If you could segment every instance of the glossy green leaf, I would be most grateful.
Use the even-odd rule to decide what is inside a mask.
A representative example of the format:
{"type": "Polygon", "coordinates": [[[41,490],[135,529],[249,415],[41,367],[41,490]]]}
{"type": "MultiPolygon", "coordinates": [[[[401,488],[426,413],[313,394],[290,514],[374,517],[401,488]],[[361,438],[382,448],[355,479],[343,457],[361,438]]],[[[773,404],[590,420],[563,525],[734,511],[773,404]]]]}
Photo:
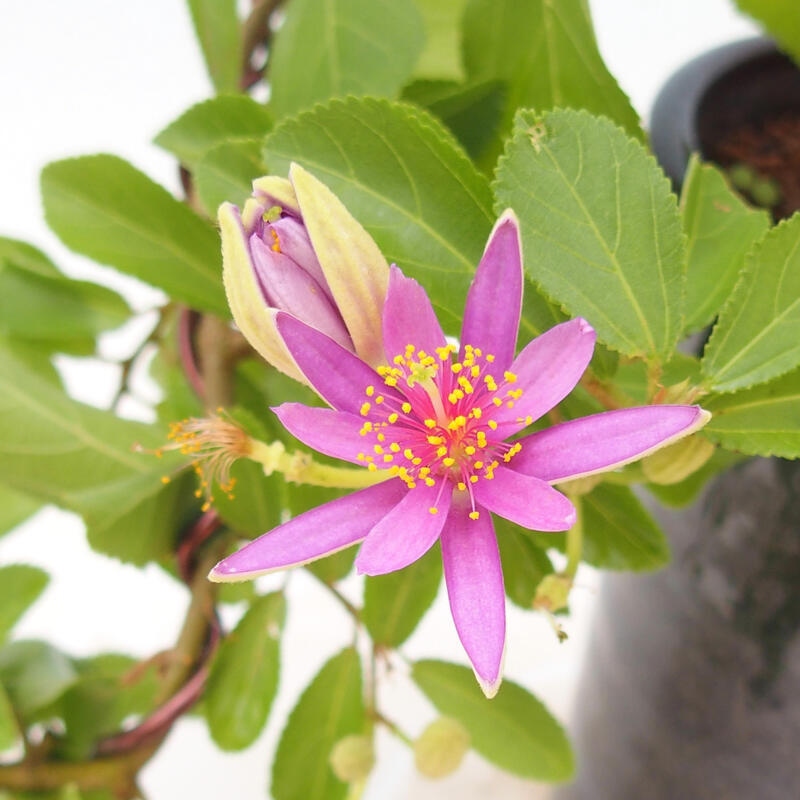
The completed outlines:
{"type": "Polygon", "coordinates": [[[704,430],[709,438],[726,448],[750,455],[775,456],[792,459],[800,457],[800,369],[796,369],[790,373],[768,383],[735,393],[713,396],[703,400],[703,404],[714,416],[704,430]]]}
{"type": "Polygon", "coordinates": [[[234,92],[238,91],[243,58],[241,28],[237,15],[237,0],[187,0],[196,34],[202,50],[209,75],[217,93],[234,92]]]}
{"type": "Polygon", "coordinates": [[[723,309],[706,346],[702,362],[703,371],[713,389],[720,392],[734,391],[768,381],[790,371],[800,364],[800,216],[796,216],[772,228],[750,251],[745,260],[745,269],[728,303],[723,309]]]}
{"type": "MultiPolygon", "coordinates": [[[[508,88],[502,131],[505,136],[511,129],[515,112],[520,108],[534,108],[541,111],[555,107],[572,107],[608,117],[624,128],[630,135],[644,139],[638,115],[605,65],[597,47],[588,6],[585,0],[525,0],[469,0],[464,18],[464,61],[469,81],[503,80],[508,88]]],[[[495,156],[501,151],[499,139],[495,156]]]]}
{"type": "Polygon", "coordinates": [[[375,644],[396,648],[400,646],[413,632],[437,596],[442,574],[441,553],[439,547],[434,547],[422,558],[407,568],[385,575],[367,578],[364,593],[364,603],[362,619],[375,644]]]}
{"type": "Polygon", "coordinates": [[[194,174],[196,187],[199,199],[209,216],[215,217],[220,204],[225,201],[232,202],[240,207],[251,194],[251,184],[254,179],[268,172],[261,158],[262,140],[249,139],[223,143],[209,150],[196,165],[194,174]]]}
{"type": "Polygon", "coordinates": [[[262,139],[272,127],[272,118],[265,107],[246,95],[224,95],[206,100],[191,107],[156,136],[154,142],[174,155],[183,163],[193,168],[209,150],[232,140],[262,139]]]}
{"type": "Polygon", "coordinates": [[[425,35],[425,43],[416,65],[415,77],[440,80],[445,79],[460,81],[465,77],[462,63],[461,44],[461,22],[467,0],[415,0],[422,15],[425,35]]]}
{"type": "Polygon", "coordinates": [[[26,724],[36,720],[37,714],[61,697],[78,679],[78,674],[69,658],[50,644],[40,641],[25,640],[11,642],[0,648],[0,681],[4,686],[17,713],[26,724]]]}
{"type": "Polygon", "coordinates": [[[609,121],[573,110],[558,110],[538,116],[532,112],[520,112],[513,137],[498,169],[496,186],[497,208],[513,207],[520,219],[527,271],[549,296],[572,314],[587,317],[604,343],[626,355],[666,359],[681,336],[684,274],[684,243],[675,199],[668,181],[646,150],[609,121]]]}
{"type": "Polygon", "coordinates": [[[18,491],[0,482],[0,536],[10,531],[37,511],[41,506],[41,502],[23,492],[18,491]]]}
{"type": "Polygon", "coordinates": [[[360,657],[353,648],[348,648],[329,660],[306,689],[291,713],[278,745],[272,772],[272,794],[275,800],[343,800],[348,787],[334,776],[328,762],[333,745],[344,736],[361,732],[364,722],[360,657]]]}
{"type": "Polygon", "coordinates": [[[494,519],[501,560],[506,594],[512,602],[525,609],[531,609],[538,585],[545,576],[553,572],[553,567],[545,551],[536,544],[531,536],[515,525],[497,517],[494,519]]]}
{"type": "Polygon", "coordinates": [[[671,557],[668,541],[658,525],[630,489],[626,487],[604,483],[582,498],[584,509],[583,561],[604,569],[639,571],[655,570],[666,565],[671,557]]]}
{"type": "Polygon", "coordinates": [[[781,47],[794,57],[795,61],[800,61],[800,17],[795,0],[734,0],[740,10],[750,15],[765,27],[768,34],[778,42],[781,47]]]}
{"type": "Polygon", "coordinates": [[[271,107],[278,116],[291,114],[333,97],[355,95],[395,96],[411,74],[423,46],[422,21],[413,0],[295,0],[287,7],[285,23],[276,36],[270,61],[271,107]]]}
{"type": "Polygon", "coordinates": [[[14,564],[0,567],[0,642],[5,637],[28,607],[34,603],[47,585],[49,578],[46,572],[34,566],[19,564],[14,564]]]}
{"type": "Polygon", "coordinates": [[[381,100],[352,98],[334,102],[279,125],[268,137],[263,157],[273,173],[287,174],[290,162],[297,161],[326,183],[375,239],[388,261],[422,282],[441,314],[440,320],[448,331],[458,332],[468,283],[481,255],[494,220],[489,186],[442,125],[428,114],[410,106],[381,100]]]}
{"type": "MultiPolygon", "coordinates": [[[[20,741],[21,735],[17,724],[12,705],[4,686],[0,682],[0,753],[12,747],[20,741]]],[[[0,799],[2,799],[2,793],[0,793],[0,799]]]]}
{"type": "Polygon", "coordinates": [[[260,597],[254,601],[233,631],[223,640],[213,662],[205,694],[205,713],[211,735],[217,745],[224,750],[239,750],[249,746],[259,735],[265,724],[277,689],[280,663],[280,636],[286,613],[285,597],[280,592],[260,597]]]}
{"type": "Polygon", "coordinates": [[[111,413],[88,407],[69,398],[57,387],[26,369],[22,364],[0,351],[0,479],[9,486],[41,500],[81,513],[87,523],[89,542],[98,550],[139,565],[168,554],[187,510],[181,494],[182,479],[163,485],[160,478],[182,462],[178,455],[161,458],[133,451],[137,443],[154,450],[164,442],[166,432],[150,426],[116,418],[111,413]]]}
{"type": "Polygon", "coordinates": [[[41,180],[45,214],[48,224],[67,246],[82,254],[134,276],[163,290],[173,298],[201,310],[229,316],[221,279],[221,260],[218,236],[215,229],[145,175],[123,160],[111,155],[95,155],[54,162],[43,169],[41,180]]]}
{"type": "Polygon", "coordinates": [[[572,776],[574,769],[573,758],[568,741],[560,725],[537,699],[521,686],[510,681],[504,681],[497,696],[491,700],[485,699],[470,668],[439,661],[428,660],[418,662],[413,666],[412,678],[440,712],[461,722],[470,734],[472,747],[485,758],[508,772],[527,778],[546,781],[564,781],[572,776]]]}
{"type": "Polygon", "coordinates": [[[730,187],[721,172],[711,164],[703,164],[693,156],[686,176],[680,202],[680,210],[687,237],[686,332],[693,332],[711,323],[731,293],[742,269],[746,253],[757,239],[761,238],[771,225],[767,211],[750,207],[730,187]]]}

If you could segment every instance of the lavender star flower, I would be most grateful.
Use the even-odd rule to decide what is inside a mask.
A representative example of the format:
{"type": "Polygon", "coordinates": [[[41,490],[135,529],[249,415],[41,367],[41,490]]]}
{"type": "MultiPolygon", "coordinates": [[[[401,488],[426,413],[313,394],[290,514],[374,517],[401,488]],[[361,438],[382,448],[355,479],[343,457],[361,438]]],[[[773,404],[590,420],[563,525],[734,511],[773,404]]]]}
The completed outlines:
{"type": "Polygon", "coordinates": [[[440,539],[449,601],[457,632],[485,694],[491,698],[499,688],[505,639],[505,598],[502,572],[491,512],[538,531],[564,531],[573,525],[577,516],[570,500],[550,484],[620,467],[701,428],[710,415],[696,406],[650,406],[607,412],[564,423],[520,438],[513,438],[572,391],[591,360],[596,333],[584,319],[576,319],[557,326],[530,342],[515,356],[523,289],[522,259],[517,220],[509,210],[497,221],[469,290],[458,352],[446,339],[423,287],[392,266],[383,313],[383,342],[388,362],[375,368],[330,337],[286,312],[276,314],[276,326],[298,367],[330,408],[312,408],[291,402],[274,409],[283,425],[302,442],[322,453],[364,466],[386,480],[297,516],[220,562],[210,573],[214,581],[240,580],[307,562],[362,541],[355,563],[358,571],[373,576],[401,569],[418,559],[440,539]]]}

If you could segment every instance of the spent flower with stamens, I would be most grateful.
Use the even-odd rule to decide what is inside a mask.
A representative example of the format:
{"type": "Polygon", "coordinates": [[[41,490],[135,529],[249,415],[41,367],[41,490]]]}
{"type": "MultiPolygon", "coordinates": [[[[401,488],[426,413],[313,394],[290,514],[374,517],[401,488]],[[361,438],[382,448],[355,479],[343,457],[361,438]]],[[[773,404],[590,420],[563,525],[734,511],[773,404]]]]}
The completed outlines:
{"type": "Polygon", "coordinates": [[[287,313],[276,314],[276,326],[298,367],[330,408],[314,408],[287,402],[274,410],[284,426],[301,441],[322,453],[364,466],[385,481],[305,512],[220,562],[209,575],[215,581],[239,580],[309,561],[361,541],[355,567],[370,576],[401,569],[421,557],[438,539],[441,543],[445,580],[455,627],[485,694],[491,697],[499,688],[505,639],[505,593],[491,512],[524,527],[541,531],[567,531],[577,519],[571,500],[551,485],[611,470],[642,457],[701,428],[710,416],[697,406],[667,405],[622,409],[573,420],[519,437],[521,432],[560,402],[577,384],[592,357],[596,334],[588,322],[580,318],[555,326],[515,353],[523,290],[522,258],[517,219],[507,210],[494,227],[468,293],[458,350],[448,343],[423,287],[392,266],[383,311],[384,364],[372,365],[315,328],[287,313]]]}

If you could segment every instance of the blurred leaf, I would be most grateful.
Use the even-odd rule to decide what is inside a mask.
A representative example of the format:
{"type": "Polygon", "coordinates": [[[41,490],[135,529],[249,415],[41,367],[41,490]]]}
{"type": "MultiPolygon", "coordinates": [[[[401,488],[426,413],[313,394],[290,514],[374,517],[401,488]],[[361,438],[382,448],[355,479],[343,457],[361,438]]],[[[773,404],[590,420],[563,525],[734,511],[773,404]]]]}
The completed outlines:
{"type": "Polygon", "coordinates": [[[703,164],[693,156],[686,176],[680,202],[681,215],[687,236],[686,332],[693,332],[711,323],[732,291],[741,271],[747,251],[771,227],[767,211],[749,206],[730,188],[721,172],[711,164],[703,164]]]}
{"type": "Polygon", "coordinates": [[[473,748],[484,757],[504,770],[526,778],[547,781],[564,781],[572,776],[574,769],[573,759],[569,744],[561,727],[540,702],[524,688],[510,681],[503,683],[497,696],[490,701],[485,698],[478,685],[471,669],[442,661],[424,660],[413,665],[412,678],[441,714],[457,719],[470,733],[473,748]]]}
{"type": "Polygon", "coordinates": [[[702,366],[712,388],[719,392],[731,392],[768,381],[792,370],[800,364],[800,216],[795,216],[771,229],[747,254],[741,279],[721,313],[704,351],[702,366]]]}
{"type": "MultiPolygon", "coordinates": [[[[358,548],[354,546],[331,554],[305,565],[304,568],[313,574],[325,584],[331,585],[343,579],[351,572],[358,548]]],[[[323,500],[313,505],[321,505],[323,500]]]]}
{"type": "Polygon", "coordinates": [[[251,195],[251,184],[254,179],[265,174],[267,170],[261,158],[262,142],[259,138],[223,143],[206,152],[196,165],[194,174],[196,187],[199,199],[203,206],[211,217],[216,217],[217,209],[222,202],[229,201],[241,207],[246,199],[251,195]]]}
{"type": "Polygon", "coordinates": [[[335,101],[280,124],[267,139],[264,156],[272,173],[287,174],[290,163],[296,160],[324,181],[375,239],[388,261],[422,282],[440,313],[440,321],[447,332],[458,332],[468,283],[480,258],[494,220],[489,186],[451,136],[434,117],[413,107],[383,100],[350,98],[344,101],[335,101]]]}
{"type": "Polygon", "coordinates": [[[501,518],[495,517],[494,521],[497,533],[497,538],[501,559],[506,593],[510,600],[522,608],[531,609],[537,588],[544,576],[553,572],[553,566],[543,549],[536,544],[530,535],[517,526],[501,518]]]}
{"type": "MultiPolygon", "coordinates": [[[[21,735],[16,720],[13,707],[4,686],[0,682],[0,753],[14,746],[20,739],[21,735]]],[[[3,795],[0,791],[0,799],[3,795]]]]}
{"type": "Polygon", "coordinates": [[[582,498],[584,506],[583,561],[603,569],[640,571],[654,570],[664,566],[669,562],[670,554],[669,544],[659,526],[628,487],[603,483],[582,498]]]}
{"type": "Polygon", "coordinates": [[[638,115],[605,65],[597,47],[588,5],[584,0],[560,0],[556,3],[546,0],[468,0],[464,17],[464,61],[469,81],[503,80],[508,88],[506,105],[501,133],[489,162],[493,163],[501,148],[501,141],[511,130],[515,112],[521,108],[533,108],[541,112],[554,107],[582,109],[608,117],[621,126],[632,136],[644,141],[638,115]]]}
{"type": "Polygon", "coordinates": [[[35,499],[0,482],[0,536],[10,531],[33,514],[41,507],[41,503],[35,499]]]}
{"type": "Polygon", "coordinates": [[[206,153],[213,148],[233,140],[263,139],[264,135],[272,128],[271,116],[265,107],[246,95],[223,95],[206,100],[191,107],[156,136],[153,142],[175,155],[183,164],[194,168],[206,153]]]}
{"type": "Polygon", "coordinates": [[[397,648],[412,634],[437,595],[442,575],[441,550],[437,545],[416,562],[401,570],[384,575],[366,578],[362,619],[375,644],[397,648]]]}
{"type": "Polygon", "coordinates": [[[45,167],[41,175],[42,192],[47,222],[67,246],[82,254],[134,276],[163,290],[174,299],[198,309],[229,316],[221,279],[221,260],[218,236],[213,227],[145,175],[123,160],[111,155],[95,155],[54,162],[45,167]]]}
{"type": "Polygon", "coordinates": [[[286,603],[282,593],[272,593],[255,600],[235,628],[222,642],[213,662],[205,694],[205,713],[211,735],[216,744],[224,750],[239,750],[248,747],[259,736],[266,722],[277,689],[280,663],[280,637],[286,614],[286,603]]]}
{"type": "Polygon", "coordinates": [[[282,734],[274,760],[272,775],[272,793],[275,800],[342,800],[347,792],[347,785],[341,782],[333,775],[328,760],[333,745],[344,736],[361,732],[364,722],[360,657],[353,648],[347,648],[327,662],[304,692],[292,712],[282,734]]]}
{"type": "Polygon", "coordinates": [[[279,117],[294,113],[335,96],[364,95],[395,96],[411,74],[423,46],[422,21],[413,0],[338,0],[334,3],[323,0],[292,0],[286,11],[285,23],[275,37],[270,63],[271,107],[279,117]]]}
{"type": "Polygon", "coordinates": [[[464,77],[461,53],[460,31],[466,0],[415,0],[422,15],[425,35],[425,46],[416,64],[415,73],[417,77],[429,79],[447,79],[461,81],[464,77]]]}
{"type": "Polygon", "coordinates": [[[285,504],[285,480],[279,472],[266,477],[262,466],[252,461],[243,459],[236,462],[231,471],[231,477],[235,479],[236,483],[229,497],[217,487],[214,490],[214,506],[227,524],[235,531],[250,536],[258,536],[279,525],[285,504]]]}
{"type": "Polygon", "coordinates": [[[89,541],[97,550],[137,564],[160,558],[170,552],[175,535],[186,512],[185,504],[180,501],[182,479],[163,485],[160,478],[181,463],[181,457],[167,455],[162,459],[132,451],[135,444],[155,449],[164,442],[165,436],[158,428],[116,418],[110,413],[86,406],[73,400],[0,350],[0,480],[15,489],[81,514],[87,523],[89,541]]]}
{"type": "Polygon", "coordinates": [[[584,111],[558,110],[538,116],[531,112],[521,112],[497,174],[497,208],[513,207],[520,220],[527,271],[546,293],[573,316],[583,316],[597,329],[599,340],[626,355],[667,360],[681,335],[684,276],[684,242],[674,195],[667,180],[645,148],[607,120],[593,117],[584,111]]]}
{"type": "Polygon", "coordinates": [[[731,394],[714,395],[703,400],[703,406],[712,412],[713,416],[704,431],[711,440],[726,448],[749,455],[778,456],[791,459],[800,457],[800,368],[790,373],[765,384],[731,394]]]}
{"type": "Polygon", "coordinates": [[[695,501],[706,484],[712,477],[726,470],[743,460],[746,456],[721,449],[717,449],[709,461],[700,469],[679,483],[666,485],[647,484],[648,489],[662,504],[673,507],[684,507],[695,501]]]}
{"type": "Polygon", "coordinates": [[[239,81],[243,63],[242,40],[241,28],[237,15],[237,0],[187,0],[196,34],[202,50],[209,75],[217,93],[236,92],[239,88],[239,81]]]}
{"type": "Polygon", "coordinates": [[[768,34],[778,42],[780,46],[792,56],[796,62],[800,62],[800,20],[796,0],[734,0],[740,10],[749,15],[765,27],[768,34]]]}
{"type": "Polygon", "coordinates": [[[0,643],[22,615],[36,600],[46,587],[49,580],[48,574],[42,570],[33,566],[20,564],[14,564],[6,566],[0,566],[0,643]]]}
{"type": "Polygon", "coordinates": [[[0,681],[5,687],[9,697],[18,715],[28,724],[37,719],[37,714],[62,696],[78,680],[78,674],[69,658],[50,644],[42,641],[26,640],[9,642],[0,648],[0,681]]]}

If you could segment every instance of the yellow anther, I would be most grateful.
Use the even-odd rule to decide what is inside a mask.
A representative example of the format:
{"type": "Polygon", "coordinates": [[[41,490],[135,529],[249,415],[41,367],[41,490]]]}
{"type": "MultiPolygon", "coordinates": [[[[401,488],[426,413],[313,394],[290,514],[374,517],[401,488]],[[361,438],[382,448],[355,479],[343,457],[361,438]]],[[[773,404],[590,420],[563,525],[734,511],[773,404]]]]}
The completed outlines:
{"type": "Polygon", "coordinates": [[[461,481],[457,483],[457,488],[461,491],[465,491],[467,487],[466,483],[462,481],[461,481]]]}
{"type": "Polygon", "coordinates": [[[428,435],[426,438],[427,442],[432,445],[439,445],[443,444],[444,440],[443,436],[435,435],[428,435]]]}
{"type": "Polygon", "coordinates": [[[408,459],[408,460],[412,460],[414,457],[413,452],[410,448],[406,448],[403,452],[404,457],[408,459]]]}
{"type": "Polygon", "coordinates": [[[472,475],[470,476],[469,477],[469,481],[474,484],[478,482],[479,479],[477,475],[472,475]]]}
{"type": "Polygon", "coordinates": [[[447,457],[443,458],[442,462],[444,466],[449,467],[447,468],[452,467],[455,463],[455,458],[451,457],[447,457]]]}
{"type": "Polygon", "coordinates": [[[373,446],[373,450],[376,454],[381,455],[385,452],[382,446],[378,444],[377,444],[373,446]]]}
{"type": "Polygon", "coordinates": [[[361,405],[360,412],[361,416],[366,416],[369,412],[371,408],[371,404],[369,402],[365,402],[361,405]]]}
{"type": "Polygon", "coordinates": [[[451,365],[451,371],[456,374],[458,374],[463,368],[463,364],[459,362],[456,362],[451,365]]]}
{"type": "Polygon", "coordinates": [[[394,456],[390,454],[385,454],[383,457],[383,462],[386,463],[390,463],[394,460],[394,456]]]}
{"type": "Polygon", "coordinates": [[[478,511],[471,511],[468,516],[472,520],[476,520],[478,519],[480,515],[478,511]]]}
{"type": "Polygon", "coordinates": [[[488,423],[489,428],[494,431],[498,429],[498,424],[495,420],[491,419],[489,419],[487,425],[488,423]]]}
{"type": "Polygon", "coordinates": [[[517,389],[513,390],[509,390],[507,394],[511,397],[517,400],[521,397],[523,393],[522,389],[517,389]]]}
{"type": "Polygon", "coordinates": [[[518,379],[516,374],[509,371],[504,371],[504,379],[509,383],[515,383],[518,379]]]}
{"type": "Polygon", "coordinates": [[[438,508],[434,506],[433,506],[428,509],[430,514],[434,515],[438,513],[438,508]]]}
{"type": "Polygon", "coordinates": [[[429,429],[431,429],[435,428],[437,424],[435,419],[428,418],[423,421],[423,422],[425,426],[429,429]]]}
{"type": "Polygon", "coordinates": [[[407,402],[403,402],[401,406],[401,411],[402,409],[403,413],[407,414],[411,413],[412,409],[411,403],[407,402]]]}
{"type": "Polygon", "coordinates": [[[470,410],[470,416],[474,419],[480,419],[482,416],[482,410],[480,407],[476,407],[470,410]]]}
{"type": "Polygon", "coordinates": [[[495,360],[495,355],[491,354],[487,354],[484,359],[489,363],[493,363],[495,360]]]}
{"type": "Polygon", "coordinates": [[[401,449],[399,444],[395,443],[397,442],[393,442],[390,444],[390,448],[391,452],[395,453],[399,453],[401,449]]]}
{"type": "Polygon", "coordinates": [[[365,391],[365,392],[368,397],[372,397],[373,396],[375,392],[375,387],[372,385],[368,385],[365,391]]]}
{"type": "Polygon", "coordinates": [[[476,453],[476,449],[473,445],[469,445],[464,448],[464,451],[466,455],[471,456],[475,454],[476,453]]]}
{"type": "Polygon", "coordinates": [[[447,455],[449,449],[445,446],[441,446],[437,448],[436,452],[437,456],[441,458],[447,455]]]}
{"type": "Polygon", "coordinates": [[[388,419],[389,423],[393,424],[397,422],[399,418],[399,414],[396,412],[392,412],[388,417],[388,419]]]}

